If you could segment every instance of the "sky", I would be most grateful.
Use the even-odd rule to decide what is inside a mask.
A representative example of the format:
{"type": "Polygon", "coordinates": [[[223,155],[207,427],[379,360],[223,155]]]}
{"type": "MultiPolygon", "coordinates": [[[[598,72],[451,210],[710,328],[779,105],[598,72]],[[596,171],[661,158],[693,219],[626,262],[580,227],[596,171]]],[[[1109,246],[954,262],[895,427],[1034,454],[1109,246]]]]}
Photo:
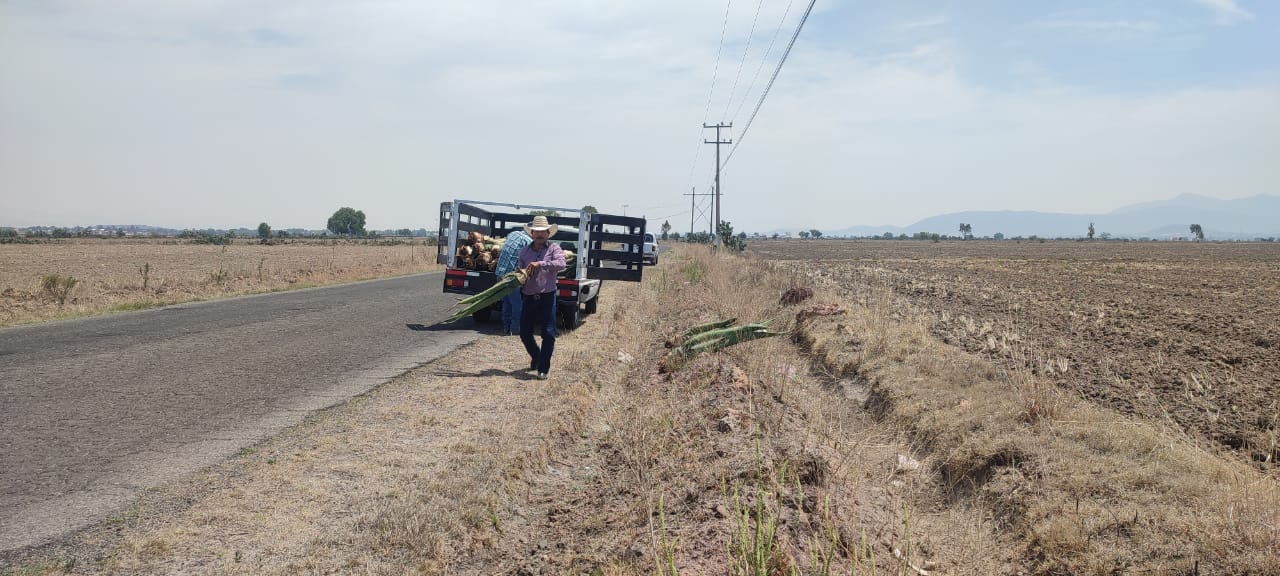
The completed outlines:
{"type": "Polygon", "coordinates": [[[721,216],[739,231],[910,224],[925,217],[964,210],[1032,210],[1089,214],[1189,193],[1226,199],[1280,192],[1280,3],[1269,0],[1085,0],[855,1],[817,0],[781,69],[777,66],[809,3],[799,0],[498,1],[368,0],[0,0],[0,226],[138,224],[182,228],[322,228],[336,209],[349,206],[364,211],[369,229],[436,228],[440,202],[467,199],[578,208],[646,217],[652,229],[668,221],[677,232],[709,228],[709,196],[715,173],[716,133],[703,124],[733,124],[722,131],[721,216]]]}

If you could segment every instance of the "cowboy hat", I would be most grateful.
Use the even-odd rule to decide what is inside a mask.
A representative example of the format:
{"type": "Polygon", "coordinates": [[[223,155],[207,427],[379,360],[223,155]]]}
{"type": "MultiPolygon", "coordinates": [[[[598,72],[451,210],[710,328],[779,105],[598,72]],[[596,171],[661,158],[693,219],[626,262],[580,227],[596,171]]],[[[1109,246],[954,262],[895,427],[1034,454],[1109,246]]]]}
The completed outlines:
{"type": "Polygon", "coordinates": [[[538,230],[536,231],[549,230],[549,236],[554,236],[558,230],[558,225],[549,223],[545,215],[537,215],[530,223],[525,225],[524,228],[525,232],[532,235],[532,231],[538,230]]]}

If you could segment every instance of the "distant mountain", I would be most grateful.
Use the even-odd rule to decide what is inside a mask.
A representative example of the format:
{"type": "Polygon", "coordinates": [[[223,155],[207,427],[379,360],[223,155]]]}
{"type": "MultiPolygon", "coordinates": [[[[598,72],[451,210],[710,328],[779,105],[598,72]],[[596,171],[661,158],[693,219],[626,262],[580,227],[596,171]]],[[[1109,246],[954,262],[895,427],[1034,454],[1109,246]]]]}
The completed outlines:
{"type": "Polygon", "coordinates": [[[881,235],[885,233],[913,235],[918,232],[958,235],[960,222],[971,224],[974,236],[983,237],[1001,233],[1006,237],[1024,236],[1057,237],[1084,237],[1091,221],[1098,235],[1106,233],[1114,237],[1140,237],[1163,238],[1189,235],[1190,224],[1201,224],[1208,239],[1251,239],[1259,237],[1280,237],[1280,196],[1263,195],[1231,200],[1220,200],[1193,194],[1185,194],[1168,200],[1129,205],[1104,214],[1070,214],[1027,211],[970,211],[945,214],[924,219],[906,227],[886,226],[854,226],[837,230],[822,231],[827,236],[858,236],[881,235]]]}

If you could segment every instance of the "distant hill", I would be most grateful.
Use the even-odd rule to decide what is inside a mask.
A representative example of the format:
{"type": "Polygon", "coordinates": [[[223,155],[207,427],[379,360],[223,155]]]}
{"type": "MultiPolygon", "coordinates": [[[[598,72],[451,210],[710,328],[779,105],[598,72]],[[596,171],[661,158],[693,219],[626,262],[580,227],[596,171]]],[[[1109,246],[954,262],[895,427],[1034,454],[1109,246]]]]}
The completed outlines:
{"type": "Polygon", "coordinates": [[[1071,214],[1028,211],[970,211],[945,214],[924,219],[906,227],[888,226],[856,226],[835,230],[823,230],[825,236],[859,236],[882,235],[886,232],[911,235],[919,232],[958,235],[960,222],[971,224],[975,236],[983,237],[1001,233],[1005,236],[1082,237],[1087,233],[1089,223],[1093,222],[1097,234],[1106,233],[1114,237],[1139,237],[1162,238],[1189,236],[1189,224],[1201,224],[1208,239],[1252,239],[1260,237],[1280,237],[1280,196],[1263,195],[1231,200],[1220,200],[1192,194],[1186,194],[1167,200],[1129,205],[1104,214],[1071,214]]]}

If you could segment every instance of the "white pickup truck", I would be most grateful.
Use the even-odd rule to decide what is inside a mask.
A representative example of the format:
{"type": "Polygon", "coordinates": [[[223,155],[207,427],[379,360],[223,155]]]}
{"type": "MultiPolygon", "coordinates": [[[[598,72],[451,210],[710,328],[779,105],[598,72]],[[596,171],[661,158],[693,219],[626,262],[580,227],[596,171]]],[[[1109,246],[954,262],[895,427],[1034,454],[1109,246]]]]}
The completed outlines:
{"type": "Polygon", "coordinates": [[[644,261],[651,265],[656,265],[658,261],[658,248],[656,236],[652,233],[645,233],[644,238],[643,253],[644,261]]]}
{"type": "MultiPolygon", "coordinates": [[[[492,268],[465,267],[457,252],[473,231],[489,237],[503,238],[532,220],[531,211],[551,212],[548,221],[560,227],[551,240],[576,254],[576,264],[561,272],[558,281],[558,306],[561,326],[572,329],[580,323],[582,314],[593,314],[598,307],[600,287],[603,280],[640,281],[647,254],[605,247],[636,246],[643,242],[647,251],[649,247],[644,218],[585,212],[575,209],[468,200],[456,200],[441,203],[437,262],[446,266],[443,287],[445,293],[473,295],[493,286],[497,280],[492,268]]],[[[499,304],[472,315],[477,322],[487,322],[495,308],[500,312],[499,304]]],[[[653,258],[656,263],[656,245],[653,258]]]]}

